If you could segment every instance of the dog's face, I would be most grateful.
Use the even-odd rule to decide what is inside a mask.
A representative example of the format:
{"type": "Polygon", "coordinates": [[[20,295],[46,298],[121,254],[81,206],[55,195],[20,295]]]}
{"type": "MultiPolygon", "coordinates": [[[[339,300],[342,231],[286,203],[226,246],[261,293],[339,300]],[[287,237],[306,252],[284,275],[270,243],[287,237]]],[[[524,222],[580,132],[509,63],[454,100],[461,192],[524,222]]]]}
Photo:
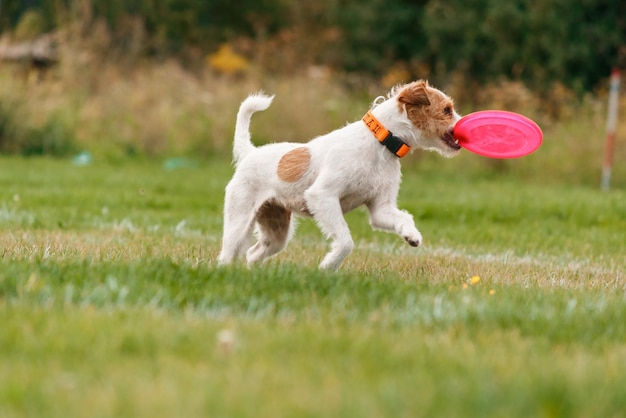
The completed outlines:
{"type": "Polygon", "coordinates": [[[401,112],[406,111],[406,116],[419,132],[416,136],[418,147],[429,150],[434,150],[447,157],[451,157],[457,154],[461,147],[453,136],[453,128],[460,117],[455,111],[452,99],[436,88],[430,87],[426,81],[421,80],[406,85],[401,88],[397,96],[398,105],[401,112]]]}

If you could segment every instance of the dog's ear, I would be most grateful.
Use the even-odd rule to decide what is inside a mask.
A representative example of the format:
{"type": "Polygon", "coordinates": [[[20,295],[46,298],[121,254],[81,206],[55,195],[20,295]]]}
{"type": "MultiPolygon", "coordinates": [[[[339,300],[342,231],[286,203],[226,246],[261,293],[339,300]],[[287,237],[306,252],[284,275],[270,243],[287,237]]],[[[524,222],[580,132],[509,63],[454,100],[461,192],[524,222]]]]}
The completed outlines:
{"type": "Polygon", "coordinates": [[[425,106],[430,105],[430,101],[427,94],[426,90],[428,86],[426,82],[422,80],[412,83],[407,86],[399,93],[398,97],[398,101],[403,104],[413,105],[418,106],[425,106]]]}

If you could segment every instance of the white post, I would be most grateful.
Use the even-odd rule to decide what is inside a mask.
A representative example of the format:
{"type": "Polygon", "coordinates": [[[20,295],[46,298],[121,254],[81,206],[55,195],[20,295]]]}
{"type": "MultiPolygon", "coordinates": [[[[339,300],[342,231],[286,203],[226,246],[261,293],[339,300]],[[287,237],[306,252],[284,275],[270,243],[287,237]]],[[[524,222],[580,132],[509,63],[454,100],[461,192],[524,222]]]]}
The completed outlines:
{"type": "Polygon", "coordinates": [[[602,172],[601,186],[603,190],[608,190],[610,186],[613,158],[615,139],[615,134],[617,121],[618,105],[620,81],[620,71],[616,67],[611,73],[607,121],[606,130],[605,157],[602,172]]]}

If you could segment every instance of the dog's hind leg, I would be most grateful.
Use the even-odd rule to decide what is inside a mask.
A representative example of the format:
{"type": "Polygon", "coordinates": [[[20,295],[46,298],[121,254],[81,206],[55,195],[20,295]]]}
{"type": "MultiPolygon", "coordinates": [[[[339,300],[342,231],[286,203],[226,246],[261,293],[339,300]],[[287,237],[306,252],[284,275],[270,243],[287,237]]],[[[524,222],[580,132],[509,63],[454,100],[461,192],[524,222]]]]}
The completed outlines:
{"type": "Polygon", "coordinates": [[[218,257],[218,264],[223,265],[229,264],[235,259],[241,256],[250,244],[254,225],[255,213],[253,201],[249,199],[242,199],[240,194],[245,194],[245,191],[237,190],[238,195],[235,199],[233,195],[235,193],[229,185],[226,190],[224,213],[224,220],[222,244],[221,252],[218,257]]]}
{"type": "Polygon", "coordinates": [[[218,265],[224,265],[229,264],[241,256],[242,256],[245,250],[251,244],[254,222],[253,215],[249,216],[239,215],[230,219],[224,223],[224,234],[222,240],[222,247],[218,259],[218,265]]]}
{"type": "Polygon", "coordinates": [[[257,232],[257,243],[248,250],[246,257],[249,264],[260,262],[284,249],[292,235],[294,223],[291,218],[291,213],[285,209],[272,203],[271,201],[266,201],[259,209],[256,214],[257,232]]]}

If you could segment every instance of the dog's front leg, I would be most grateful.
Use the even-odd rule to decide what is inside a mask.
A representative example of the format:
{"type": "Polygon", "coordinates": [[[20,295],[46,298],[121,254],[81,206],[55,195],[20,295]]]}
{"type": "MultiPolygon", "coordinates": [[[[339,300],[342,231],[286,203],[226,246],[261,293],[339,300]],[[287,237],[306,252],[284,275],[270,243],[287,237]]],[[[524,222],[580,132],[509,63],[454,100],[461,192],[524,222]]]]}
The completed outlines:
{"type": "Polygon", "coordinates": [[[338,269],[345,258],[350,254],[353,249],[354,245],[348,226],[344,218],[340,203],[338,198],[332,196],[328,196],[327,192],[313,190],[309,189],[305,194],[307,206],[316,222],[322,231],[328,238],[332,240],[331,249],[326,255],[319,266],[321,269],[334,270],[338,269]]]}
{"type": "Polygon", "coordinates": [[[367,206],[370,214],[370,223],[372,228],[390,232],[394,232],[403,238],[410,245],[415,247],[419,246],[422,241],[422,237],[415,225],[412,215],[405,211],[400,209],[389,203],[381,205],[373,203],[367,206]]]}

